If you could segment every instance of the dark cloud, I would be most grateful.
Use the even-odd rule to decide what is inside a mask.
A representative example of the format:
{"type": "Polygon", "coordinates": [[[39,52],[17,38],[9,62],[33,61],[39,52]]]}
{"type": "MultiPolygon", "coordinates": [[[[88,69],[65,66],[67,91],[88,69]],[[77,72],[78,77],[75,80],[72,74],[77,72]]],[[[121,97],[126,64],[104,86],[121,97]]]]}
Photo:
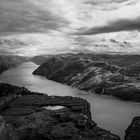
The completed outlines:
{"type": "Polygon", "coordinates": [[[27,1],[23,0],[0,0],[0,33],[4,33],[19,32],[44,32],[50,29],[52,29],[56,30],[64,26],[69,23],[66,20],[61,17],[58,17],[54,15],[49,11],[40,9],[36,6],[33,5],[27,1]]]}
{"type": "Polygon", "coordinates": [[[126,6],[131,5],[131,6],[136,4],[138,1],[124,0],[96,0],[98,1],[94,0],[88,0],[84,3],[92,6],[94,7],[92,8],[98,8],[103,11],[111,11],[116,10],[120,8],[121,8],[122,4],[121,6],[122,2],[124,7],[124,3],[126,6]]]}
{"type": "Polygon", "coordinates": [[[93,0],[89,0],[85,2],[86,4],[97,5],[107,4],[116,3],[121,3],[129,1],[130,0],[114,0],[116,1],[112,0],[96,0],[98,1],[93,0]]]}
{"type": "Polygon", "coordinates": [[[139,32],[140,28],[140,17],[137,18],[133,20],[126,19],[122,19],[112,22],[111,22],[104,26],[98,27],[88,28],[90,29],[84,29],[82,32],[81,29],[76,33],[74,34],[79,35],[92,35],[104,33],[109,33],[114,32],[125,31],[138,30],[139,32]]]}

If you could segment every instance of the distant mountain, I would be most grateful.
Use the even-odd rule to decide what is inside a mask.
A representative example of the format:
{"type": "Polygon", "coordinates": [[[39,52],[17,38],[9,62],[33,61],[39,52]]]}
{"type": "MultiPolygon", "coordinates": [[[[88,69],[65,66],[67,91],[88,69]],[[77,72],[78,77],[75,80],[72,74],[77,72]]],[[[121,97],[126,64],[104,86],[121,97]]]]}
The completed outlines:
{"type": "Polygon", "coordinates": [[[35,56],[30,59],[30,61],[31,61],[39,65],[43,64],[46,60],[47,56],[45,55],[38,55],[40,56],[35,56]]]}
{"type": "Polygon", "coordinates": [[[0,55],[0,73],[1,73],[10,68],[11,68],[15,67],[28,60],[27,58],[20,56],[5,55],[1,56],[3,55],[0,55]]]}
{"type": "MultiPolygon", "coordinates": [[[[30,60],[31,61],[37,64],[38,65],[39,65],[43,64],[46,60],[46,59],[50,58],[54,56],[58,56],[57,55],[53,55],[48,54],[44,55],[40,55],[32,57],[30,60]]],[[[67,53],[63,54],[58,54],[64,57],[65,56],[70,56],[74,54],[71,53],[67,53]]]]}

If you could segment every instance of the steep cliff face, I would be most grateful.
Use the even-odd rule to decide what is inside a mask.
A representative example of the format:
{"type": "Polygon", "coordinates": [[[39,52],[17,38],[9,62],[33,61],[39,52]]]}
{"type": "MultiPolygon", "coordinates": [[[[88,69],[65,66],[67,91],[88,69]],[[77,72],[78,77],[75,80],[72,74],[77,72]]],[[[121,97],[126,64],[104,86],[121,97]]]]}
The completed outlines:
{"type": "Polygon", "coordinates": [[[1,107],[0,114],[1,114],[0,119],[0,135],[3,140],[61,140],[89,140],[93,139],[98,140],[121,140],[118,136],[113,134],[110,132],[98,127],[96,123],[92,120],[90,110],[90,106],[87,101],[80,98],[73,97],[69,97],[49,96],[44,94],[31,92],[25,88],[21,88],[16,86],[13,86],[8,84],[0,83],[0,89],[1,93],[0,102],[0,109],[1,107]]]}
{"type": "Polygon", "coordinates": [[[27,58],[20,56],[16,56],[2,55],[4,56],[0,55],[0,73],[1,73],[7,70],[7,69],[15,67],[21,64],[22,63],[27,61],[27,58]]]}
{"type": "Polygon", "coordinates": [[[97,57],[95,59],[95,56],[93,57],[82,54],[77,54],[79,55],[68,55],[62,56],[64,55],[53,56],[48,59],[46,59],[46,62],[42,64],[39,68],[34,71],[33,74],[45,76],[49,79],[52,80],[70,85],[73,87],[83,90],[89,91],[91,92],[95,92],[99,94],[105,94],[115,96],[122,99],[126,100],[130,100],[140,102],[140,86],[135,79],[136,78],[129,77],[124,74],[124,67],[121,67],[113,64],[109,64],[112,62],[107,62],[107,61],[102,59],[102,60],[97,57]]]}
{"type": "Polygon", "coordinates": [[[140,140],[140,117],[135,117],[129,127],[127,128],[126,133],[125,140],[140,140]]]}

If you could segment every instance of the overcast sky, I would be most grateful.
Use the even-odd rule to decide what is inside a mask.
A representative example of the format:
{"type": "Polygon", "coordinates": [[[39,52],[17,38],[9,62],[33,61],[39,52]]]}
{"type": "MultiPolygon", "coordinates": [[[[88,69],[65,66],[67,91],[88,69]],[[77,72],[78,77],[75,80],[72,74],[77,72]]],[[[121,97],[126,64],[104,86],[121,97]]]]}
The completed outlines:
{"type": "Polygon", "coordinates": [[[35,55],[51,53],[66,52],[79,52],[83,51],[106,52],[117,52],[140,53],[140,1],[138,0],[0,0],[0,53],[27,55],[35,55]],[[109,40],[114,38],[116,41],[109,40]]]}

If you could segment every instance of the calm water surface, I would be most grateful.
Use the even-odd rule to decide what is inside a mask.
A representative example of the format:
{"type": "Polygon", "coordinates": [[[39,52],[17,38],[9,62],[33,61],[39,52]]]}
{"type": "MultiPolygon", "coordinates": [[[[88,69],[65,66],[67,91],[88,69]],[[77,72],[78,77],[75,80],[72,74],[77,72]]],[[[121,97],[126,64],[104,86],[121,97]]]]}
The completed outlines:
{"type": "Polygon", "coordinates": [[[48,80],[44,77],[32,75],[32,72],[39,66],[31,62],[28,62],[21,65],[16,68],[12,69],[6,71],[0,75],[0,81],[20,86],[24,86],[28,88],[28,89],[32,91],[36,91],[48,94],[49,95],[70,96],[77,96],[88,100],[88,101],[91,105],[91,109],[93,120],[94,120],[99,124],[97,125],[101,127],[111,131],[112,132],[119,135],[123,139],[125,132],[126,129],[134,117],[139,115],[140,117],[140,104],[136,103],[122,101],[112,97],[102,95],[98,95],[85,92],[77,90],[65,85],[52,81],[48,80]]]}

